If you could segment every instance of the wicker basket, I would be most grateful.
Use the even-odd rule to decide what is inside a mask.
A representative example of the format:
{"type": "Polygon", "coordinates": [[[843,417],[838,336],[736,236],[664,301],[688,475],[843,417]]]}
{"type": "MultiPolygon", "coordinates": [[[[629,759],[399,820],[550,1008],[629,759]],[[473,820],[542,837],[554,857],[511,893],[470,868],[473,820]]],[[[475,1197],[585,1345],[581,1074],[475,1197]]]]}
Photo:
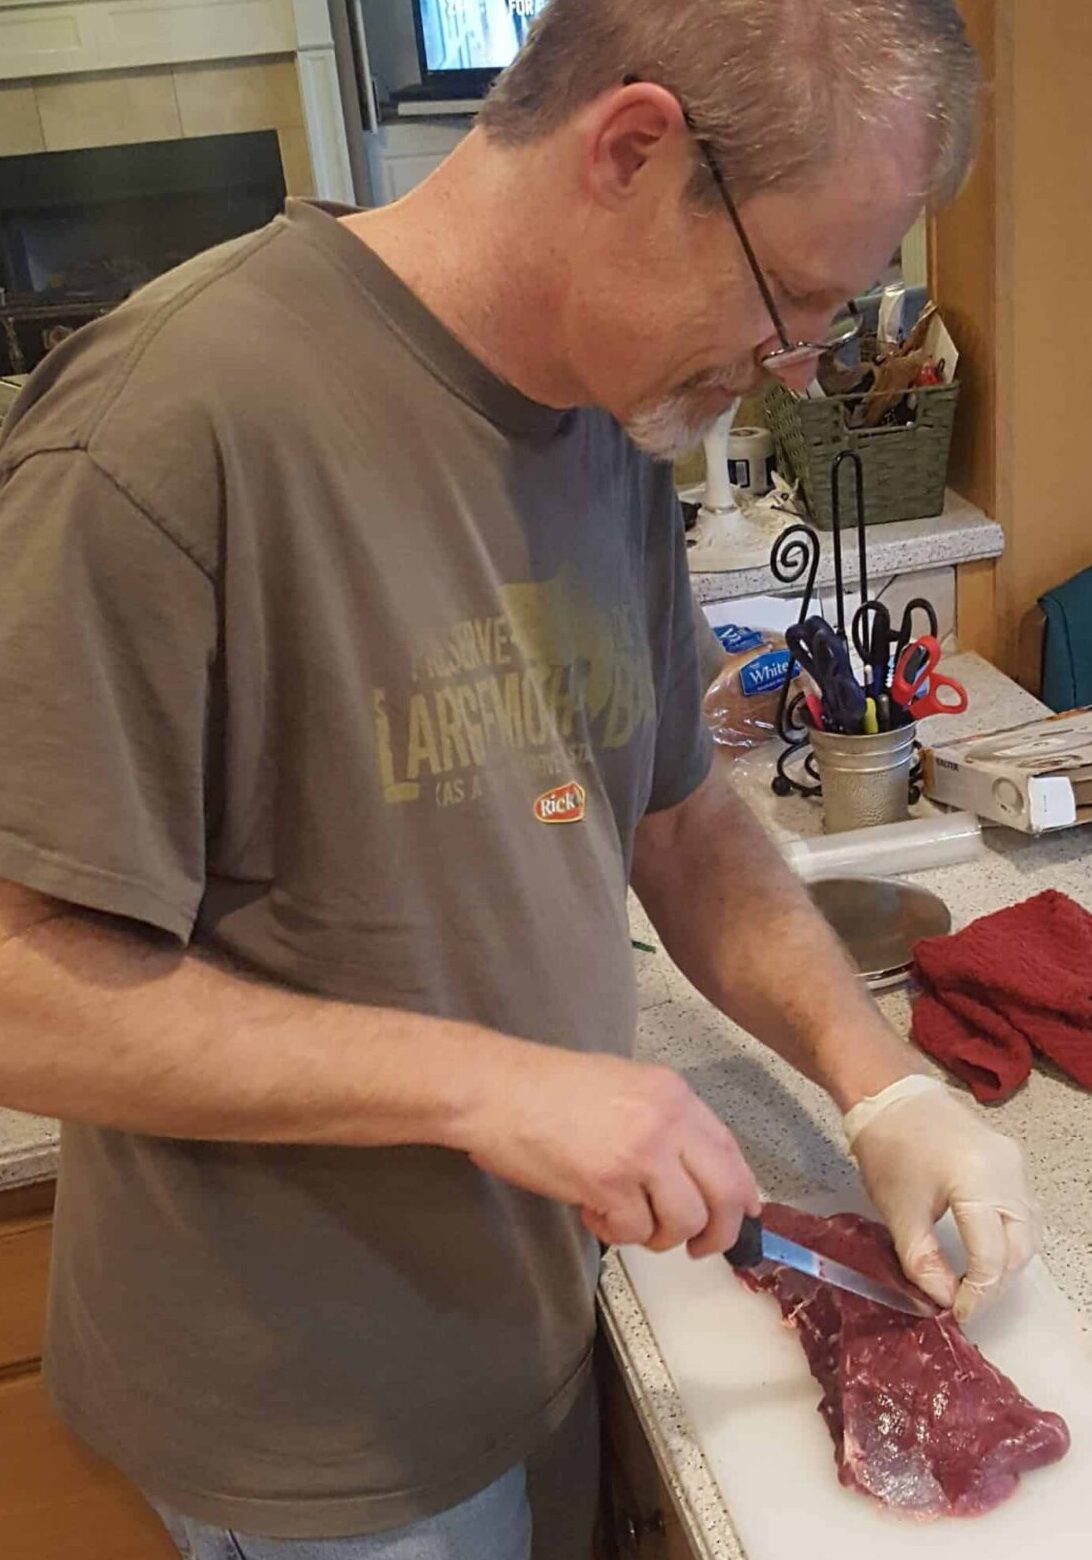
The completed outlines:
{"type": "MultiPolygon", "coordinates": [[[[766,418],[775,441],[778,471],[789,481],[800,480],[812,520],[821,530],[833,529],[830,471],[834,458],[843,451],[856,451],[863,461],[867,523],[871,525],[936,516],[943,511],[950,448],[959,391],[959,384],[921,389],[907,393],[915,419],[904,426],[858,429],[845,427],[845,404],[858,404],[860,396],[833,396],[819,401],[798,397],[779,385],[770,388],[765,397],[766,418]]],[[[847,476],[843,501],[843,523],[853,520],[853,487],[847,476]]]]}

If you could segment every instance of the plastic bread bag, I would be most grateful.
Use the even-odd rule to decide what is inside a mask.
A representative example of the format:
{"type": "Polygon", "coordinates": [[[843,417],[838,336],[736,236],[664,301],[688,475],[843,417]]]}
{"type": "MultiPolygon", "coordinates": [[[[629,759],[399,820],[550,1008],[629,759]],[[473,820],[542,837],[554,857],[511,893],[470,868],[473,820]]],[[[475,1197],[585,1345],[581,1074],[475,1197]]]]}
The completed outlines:
{"type": "Polygon", "coordinates": [[[776,633],[730,625],[714,630],[724,652],[723,666],[706,692],[704,703],[705,720],[717,745],[741,754],[759,747],[776,736],[777,713],[790,657],[784,638],[776,633]]]}

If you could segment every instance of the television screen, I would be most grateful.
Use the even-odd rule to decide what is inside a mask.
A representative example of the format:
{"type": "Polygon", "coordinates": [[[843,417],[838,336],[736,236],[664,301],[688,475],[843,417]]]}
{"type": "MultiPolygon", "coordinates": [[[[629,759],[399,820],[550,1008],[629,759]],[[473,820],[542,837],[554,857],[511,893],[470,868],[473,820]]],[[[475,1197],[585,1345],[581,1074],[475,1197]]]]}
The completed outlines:
{"type": "Polygon", "coordinates": [[[509,65],[522,46],[534,17],[545,8],[547,0],[416,0],[417,18],[426,74],[472,71],[498,71],[509,65]]]}

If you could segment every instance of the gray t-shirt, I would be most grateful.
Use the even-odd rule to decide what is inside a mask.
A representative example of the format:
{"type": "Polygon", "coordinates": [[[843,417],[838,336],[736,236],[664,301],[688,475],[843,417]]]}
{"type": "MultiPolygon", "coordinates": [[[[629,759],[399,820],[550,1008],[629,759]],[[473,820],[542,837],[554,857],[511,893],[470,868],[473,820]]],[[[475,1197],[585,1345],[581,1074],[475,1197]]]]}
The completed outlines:
{"type": "MultiPolygon", "coordinates": [[[[330,210],[296,202],[267,229],[189,262],[55,350],[32,379],[0,442],[0,876],[227,951],[267,978],[346,1000],[468,1020],[568,1049],[629,1053],[636,1023],[625,893],[634,831],[644,813],[682,802],[709,770],[683,542],[670,469],[642,459],[610,417],[534,405],[485,370],[330,210]]],[[[64,1129],[48,1351],[53,1397],[73,1427],[144,1486],[195,1517],[272,1536],[334,1536],[395,1526],[459,1501],[531,1451],[564,1416],[587,1369],[598,1253],[575,1211],[509,1187],[448,1150],[259,1147],[162,1140],[71,1125],[64,1129]]]]}

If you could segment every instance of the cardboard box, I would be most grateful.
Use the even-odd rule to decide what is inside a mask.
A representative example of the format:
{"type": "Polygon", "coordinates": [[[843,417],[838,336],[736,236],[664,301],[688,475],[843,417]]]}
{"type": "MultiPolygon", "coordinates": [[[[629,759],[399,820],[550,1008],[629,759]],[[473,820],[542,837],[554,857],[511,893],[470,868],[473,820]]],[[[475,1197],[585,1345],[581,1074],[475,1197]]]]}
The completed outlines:
{"type": "Polygon", "coordinates": [[[925,794],[937,802],[977,813],[981,817],[1034,835],[1092,822],[1092,707],[931,747],[923,753],[925,794]]]}

